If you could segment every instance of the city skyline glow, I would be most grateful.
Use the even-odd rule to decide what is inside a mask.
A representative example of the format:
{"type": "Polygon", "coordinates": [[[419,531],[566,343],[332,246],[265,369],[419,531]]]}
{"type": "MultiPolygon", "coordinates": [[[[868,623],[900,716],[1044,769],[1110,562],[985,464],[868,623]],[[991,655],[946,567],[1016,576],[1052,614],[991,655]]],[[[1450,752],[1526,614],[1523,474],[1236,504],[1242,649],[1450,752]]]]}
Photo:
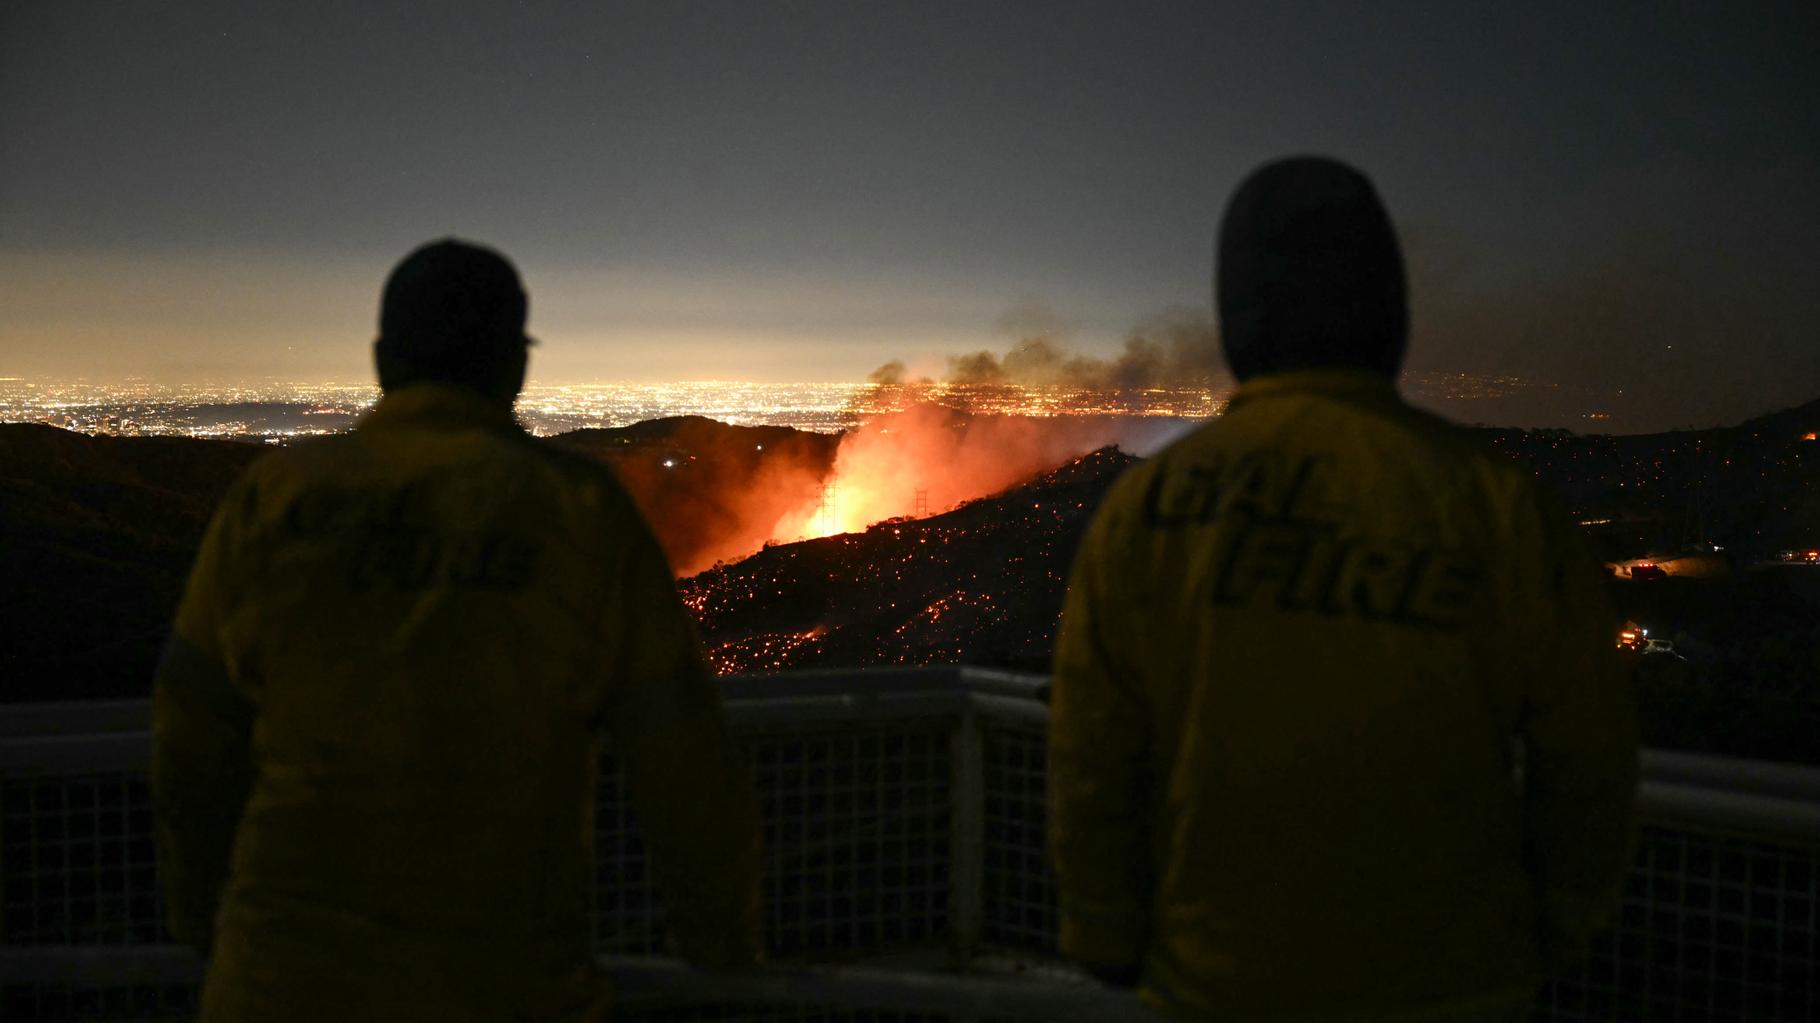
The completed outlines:
{"type": "MultiPolygon", "coordinates": [[[[1820,67],[1808,57],[1820,20],[1813,5],[1670,11],[1638,2],[1583,9],[1440,7],[1418,15],[1362,8],[1010,3],[981,8],[919,4],[505,6],[472,2],[292,7],[206,0],[174,9],[72,2],[0,5],[0,291],[0,374],[46,380],[365,380],[380,281],[410,247],[449,234],[494,245],[517,261],[530,291],[535,380],[555,384],[716,378],[763,382],[858,380],[891,361],[939,378],[951,357],[1017,345],[1033,309],[1045,310],[1045,339],[1067,354],[1111,359],[1143,324],[1176,310],[1211,313],[1212,244],[1226,196],[1251,167],[1284,154],[1322,151],[1356,163],[1374,179],[1399,227],[1410,272],[1412,372],[1512,377],[1564,391],[1623,392],[1637,429],[1716,425],[1809,400],[1820,372],[1820,295],[1813,237],[1820,232],[1820,67]]],[[[1529,425],[1572,425],[1587,404],[1578,398],[1521,411],[1529,425]]]]}

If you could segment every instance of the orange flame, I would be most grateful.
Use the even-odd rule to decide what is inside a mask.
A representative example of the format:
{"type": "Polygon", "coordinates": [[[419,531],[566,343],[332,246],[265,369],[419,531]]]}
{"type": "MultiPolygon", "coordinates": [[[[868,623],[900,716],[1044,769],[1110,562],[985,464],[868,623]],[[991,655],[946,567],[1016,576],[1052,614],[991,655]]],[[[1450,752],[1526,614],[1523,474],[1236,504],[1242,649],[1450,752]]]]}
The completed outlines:
{"type": "Polygon", "coordinates": [[[1040,421],[1000,416],[966,416],[938,405],[920,405],[872,420],[848,434],[840,445],[833,470],[819,496],[780,519],[773,537],[787,542],[858,531],[886,519],[939,513],[1002,490],[1075,457],[1117,441],[1130,431],[1111,421],[1088,418],[1053,418],[1040,421]]]}

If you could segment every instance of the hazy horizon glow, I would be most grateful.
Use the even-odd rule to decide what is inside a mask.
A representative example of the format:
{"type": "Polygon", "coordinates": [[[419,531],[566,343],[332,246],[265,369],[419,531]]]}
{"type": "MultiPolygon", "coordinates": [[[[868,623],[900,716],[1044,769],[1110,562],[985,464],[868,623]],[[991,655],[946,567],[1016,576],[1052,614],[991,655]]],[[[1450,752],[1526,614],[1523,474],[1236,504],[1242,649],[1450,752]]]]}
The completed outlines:
{"type": "MultiPolygon", "coordinates": [[[[1231,379],[1212,379],[1186,386],[1104,387],[1078,381],[971,383],[915,378],[886,386],[873,381],[815,382],[696,381],[559,383],[529,382],[516,403],[519,419],[532,433],[547,434],[582,428],[622,426],[670,416],[702,416],[737,425],[778,425],[834,433],[921,404],[936,404],[975,413],[1043,419],[1085,418],[1202,420],[1220,414],[1232,390],[1231,379]]],[[[218,383],[160,384],[149,380],[85,381],[0,377],[0,422],[46,423],[83,432],[205,436],[282,436],[343,430],[380,397],[374,381],[291,381],[264,379],[218,383]]],[[[1465,424],[1501,427],[1533,425],[1537,411],[1579,433],[1633,434],[1658,431],[1622,393],[1534,382],[1507,376],[1406,371],[1398,387],[1410,403],[1465,424]]]]}
{"type": "Polygon", "coordinates": [[[1203,4],[701,4],[578,8],[472,3],[257,6],[210,0],[178,7],[69,2],[0,4],[0,375],[110,381],[365,380],[381,279],[411,246],[450,234],[494,244],[517,261],[531,293],[535,381],[851,381],[894,359],[916,374],[940,375],[949,356],[1019,342],[1009,314],[1036,306],[1052,312],[1049,342],[1069,352],[1111,358],[1137,326],[1171,309],[1210,310],[1213,236],[1227,194],[1260,161],[1293,152],[1324,151],[1356,162],[1378,182],[1402,234],[1412,272],[1412,372],[1521,378],[1537,389],[1510,413],[1553,426],[1582,406],[1547,393],[1622,391],[1643,426],[1714,425],[1814,398],[1820,382],[1820,90],[1820,9],[1808,3],[1694,11],[1648,4],[1395,11],[1340,6],[1222,10],[1203,4]]]}

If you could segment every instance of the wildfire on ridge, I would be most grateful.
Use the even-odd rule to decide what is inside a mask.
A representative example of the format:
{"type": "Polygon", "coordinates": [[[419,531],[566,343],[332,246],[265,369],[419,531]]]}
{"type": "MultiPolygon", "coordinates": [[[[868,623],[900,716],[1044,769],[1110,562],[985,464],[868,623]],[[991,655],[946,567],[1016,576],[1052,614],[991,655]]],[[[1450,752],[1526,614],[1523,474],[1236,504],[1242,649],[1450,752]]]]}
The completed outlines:
{"type": "Polygon", "coordinates": [[[818,493],[779,519],[770,539],[785,542],[855,532],[887,519],[924,517],[997,492],[1062,463],[1112,443],[1147,452],[1181,431],[1180,421],[1151,417],[1118,417],[1050,414],[1043,418],[1020,415],[972,415],[934,404],[920,404],[868,420],[842,438],[833,466],[818,493]]]}
{"type": "Polygon", "coordinates": [[[854,425],[837,435],[769,427],[737,426],[695,416],[653,421],[631,427],[566,433],[559,442],[610,463],[640,508],[680,579],[748,556],[769,545],[856,532],[884,520],[926,518],[1005,489],[1081,455],[1114,443],[1131,453],[1147,454],[1223,405],[1223,398],[1199,388],[1092,393],[1037,387],[943,387],[933,388],[876,387],[853,405],[854,425]],[[1195,416],[1159,415],[1156,410],[1193,411],[1195,416]]]}
{"type": "Polygon", "coordinates": [[[1109,448],[1091,453],[1038,475],[1020,487],[923,520],[890,522],[817,542],[772,547],[751,558],[726,563],[682,581],[678,588],[700,629],[710,658],[719,674],[782,670],[820,665],[978,663],[1031,667],[1046,659],[1075,544],[1100,494],[1135,458],[1109,448]]]}
{"type": "Polygon", "coordinates": [[[804,630],[761,633],[718,644],[709,651],[709,660],[716,674],[787,670],[806,648],[812,648],[827,631],[825,626],[818,625],[804,630]]]}

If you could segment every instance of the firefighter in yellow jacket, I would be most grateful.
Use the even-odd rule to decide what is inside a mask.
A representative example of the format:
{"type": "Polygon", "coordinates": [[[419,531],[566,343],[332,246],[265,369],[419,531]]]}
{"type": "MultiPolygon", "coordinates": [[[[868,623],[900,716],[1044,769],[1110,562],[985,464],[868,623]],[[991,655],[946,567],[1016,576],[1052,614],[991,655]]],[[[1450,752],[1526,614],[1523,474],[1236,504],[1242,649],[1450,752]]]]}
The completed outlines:
{"type": "Polygon", "coordinates": [[[1484,451],[1458,428],[1403,404],[1394,387],[1406,337],[1405,286],[1396,237],[1372,186],[1359,172],[1329,160],[1302,157],[1261,167],[1230,200],[1219,239],[1218,302],[1226,357],[1240,384],[1224,414],[1122,477],[1092,522],[1073,570],[1056,657],[1050,756],[1051,840],[1061,891],[1061,951],[1115,983],[1136,983],[1146,1004],[1184,1018],[1247,1020],[1519,1020],[1543,973],[1572,960],[1614,901],[1626,868],[1637,759],[1633,698],[1614,658],[1612,621],[1595,564],[1528,474],[1484,451]]]}
{"type": "Polygon", "coordinates": [[[679,954],[705,966],[737,967],[758,957],[757,822],[751,785],[730,741],[716,691],[662,555],[628,497],[604,469],[527,437],[511,414],[526,368],[525,297],[512,264],[493,251],[449,240],[418,248],[388,278],[375,353],[384,397],[351,433],[281,449],[258,461],[224,501],[204,540],[156,683],[153,784],[168,922],[175,937],[209,954],[201,1020],[570,1020],[601,1011],[588,922],[596,737],[603,730],[624,767],[679,954]]]}

